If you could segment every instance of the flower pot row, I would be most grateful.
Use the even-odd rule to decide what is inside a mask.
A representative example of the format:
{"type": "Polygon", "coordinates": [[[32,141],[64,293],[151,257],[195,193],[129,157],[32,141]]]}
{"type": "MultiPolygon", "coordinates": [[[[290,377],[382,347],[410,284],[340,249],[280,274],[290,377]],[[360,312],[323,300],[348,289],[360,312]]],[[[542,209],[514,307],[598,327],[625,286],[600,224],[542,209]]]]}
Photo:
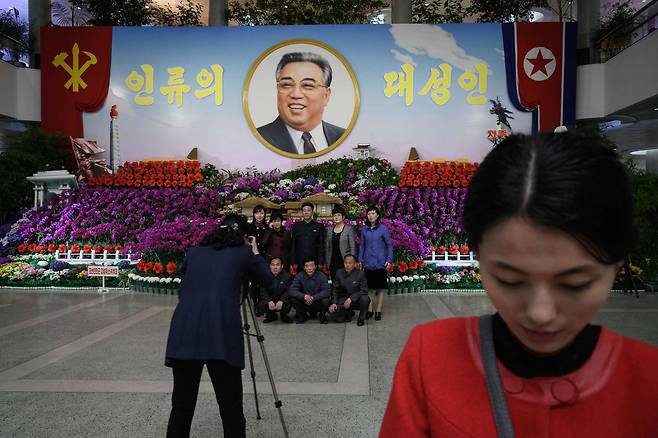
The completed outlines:
{"type": "Polygon", "coordinates": [[[149,285],[145,285],[137,283],[131,283],[131,290],[138,292],[151,293],[155,294],[170,295],[178,295],[180,289],[176,288],[165,288],[157,286],[149,285]]]}

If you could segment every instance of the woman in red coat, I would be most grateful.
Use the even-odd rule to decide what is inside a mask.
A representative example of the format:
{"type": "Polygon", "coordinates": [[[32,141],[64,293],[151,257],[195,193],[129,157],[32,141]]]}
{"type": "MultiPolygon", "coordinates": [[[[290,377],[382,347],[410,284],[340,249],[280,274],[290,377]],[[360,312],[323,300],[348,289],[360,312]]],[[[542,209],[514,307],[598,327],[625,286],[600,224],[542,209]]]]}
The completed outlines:
{"type": "Polygon", "coordinates": [[[464,209],[464,225],[471,246],[477,250],[483,286],[497,311],[491,323],[495,353],[491,362],[500,375],[502,403],[506,405],[512,433],[504,433],[493,416],[480,347],[481,339],[477,318],[456,318],[424,324],[413,330],[397,365],[392,389],[379,437],[490,437],[501,436],[538,437],[658,437],[658,349],[590,323],[607,298],[616,275],[637,241],[630,187],[620,158],[598,140],[564,133],[529,137],[514,135],[499,145],[486,157],[471,181],[464,209]]]}

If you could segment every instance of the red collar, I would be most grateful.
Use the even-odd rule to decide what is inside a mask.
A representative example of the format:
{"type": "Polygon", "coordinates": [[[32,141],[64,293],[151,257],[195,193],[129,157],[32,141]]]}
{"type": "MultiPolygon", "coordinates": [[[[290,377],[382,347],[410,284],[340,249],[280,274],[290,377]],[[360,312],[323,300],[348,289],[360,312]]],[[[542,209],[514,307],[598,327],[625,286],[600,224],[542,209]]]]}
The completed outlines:
{"type": "MultiPolygon", "coordinates": [[[[550,377],[523,378],[514,374],[498,360],[498,366],[505,391],[507,395],[524,401],[552,406],[567,405],[572,404],[581,398],[587,397],[597,393],[607,384],[617,365],[622,348],[623,340],[621,336],[602,327],[598,342],[591,356],[583,366],[574,372],[562,376],[550,377]]],[[[482,359],[480,354],[478,318],[470,318],[466,319],[468,345],[476,367],[484,379],[484,373],[482,359]]]]}

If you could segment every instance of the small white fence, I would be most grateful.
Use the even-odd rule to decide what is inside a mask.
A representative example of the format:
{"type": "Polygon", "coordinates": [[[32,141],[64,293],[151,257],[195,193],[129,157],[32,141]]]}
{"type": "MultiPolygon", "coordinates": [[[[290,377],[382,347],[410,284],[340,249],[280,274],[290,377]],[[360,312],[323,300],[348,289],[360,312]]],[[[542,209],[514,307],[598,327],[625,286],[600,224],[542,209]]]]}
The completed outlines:
{"type": "Polygon", "coordinates": [[[455,254],[450,254],[447,252],[440,254],[433,252],[429,257],[424,260],[426,264],[433,264],[441,266],[472,266],[479,267],[479,262],[472,251],[467,254],[462,254],[458,252],[455,254]]]}
{"type": "Polygon", "coordinates": [[[95,251],[87,252],[82,251],[76,252],[69,250],[65,252],[60,252],[58,249],[55,253],[55,259],[58,261],[62,261],[73,265],[80,264],[90,264],[113,265],[125,260],[129,261],[132,265],[138,263],[130,259],[132,253],[123,254],[118,251],[109,252],[105,251],[96,253],[95,251]]]}

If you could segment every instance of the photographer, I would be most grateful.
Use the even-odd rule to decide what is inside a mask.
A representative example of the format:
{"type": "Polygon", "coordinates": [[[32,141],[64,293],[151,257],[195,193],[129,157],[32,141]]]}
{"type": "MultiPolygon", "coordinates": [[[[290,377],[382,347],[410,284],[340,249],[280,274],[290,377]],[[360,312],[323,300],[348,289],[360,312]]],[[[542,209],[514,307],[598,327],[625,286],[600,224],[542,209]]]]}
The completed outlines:
{"type": "Polygon", "coordinates": [[[223,424],[224,437],[245,437],[245,421],[242,404],[242,388],[241,371],[244,367],[244,346],[242,324],[240,313],[240,286],[244,279],[253,279],[273,290],[274,285],[265,261],[259,254],[254,236],[247,237],[247,222],[244,216],[230,214],[201,244],[188,250],[183,267],[183,273],[178,304],[172,318],[167,345],[165,365],[172,367],[174,382],[172,397],[172,408],[168,425],[167,437],[189,437],[203,365],[206,365],[214,388],[223,424]]]}

